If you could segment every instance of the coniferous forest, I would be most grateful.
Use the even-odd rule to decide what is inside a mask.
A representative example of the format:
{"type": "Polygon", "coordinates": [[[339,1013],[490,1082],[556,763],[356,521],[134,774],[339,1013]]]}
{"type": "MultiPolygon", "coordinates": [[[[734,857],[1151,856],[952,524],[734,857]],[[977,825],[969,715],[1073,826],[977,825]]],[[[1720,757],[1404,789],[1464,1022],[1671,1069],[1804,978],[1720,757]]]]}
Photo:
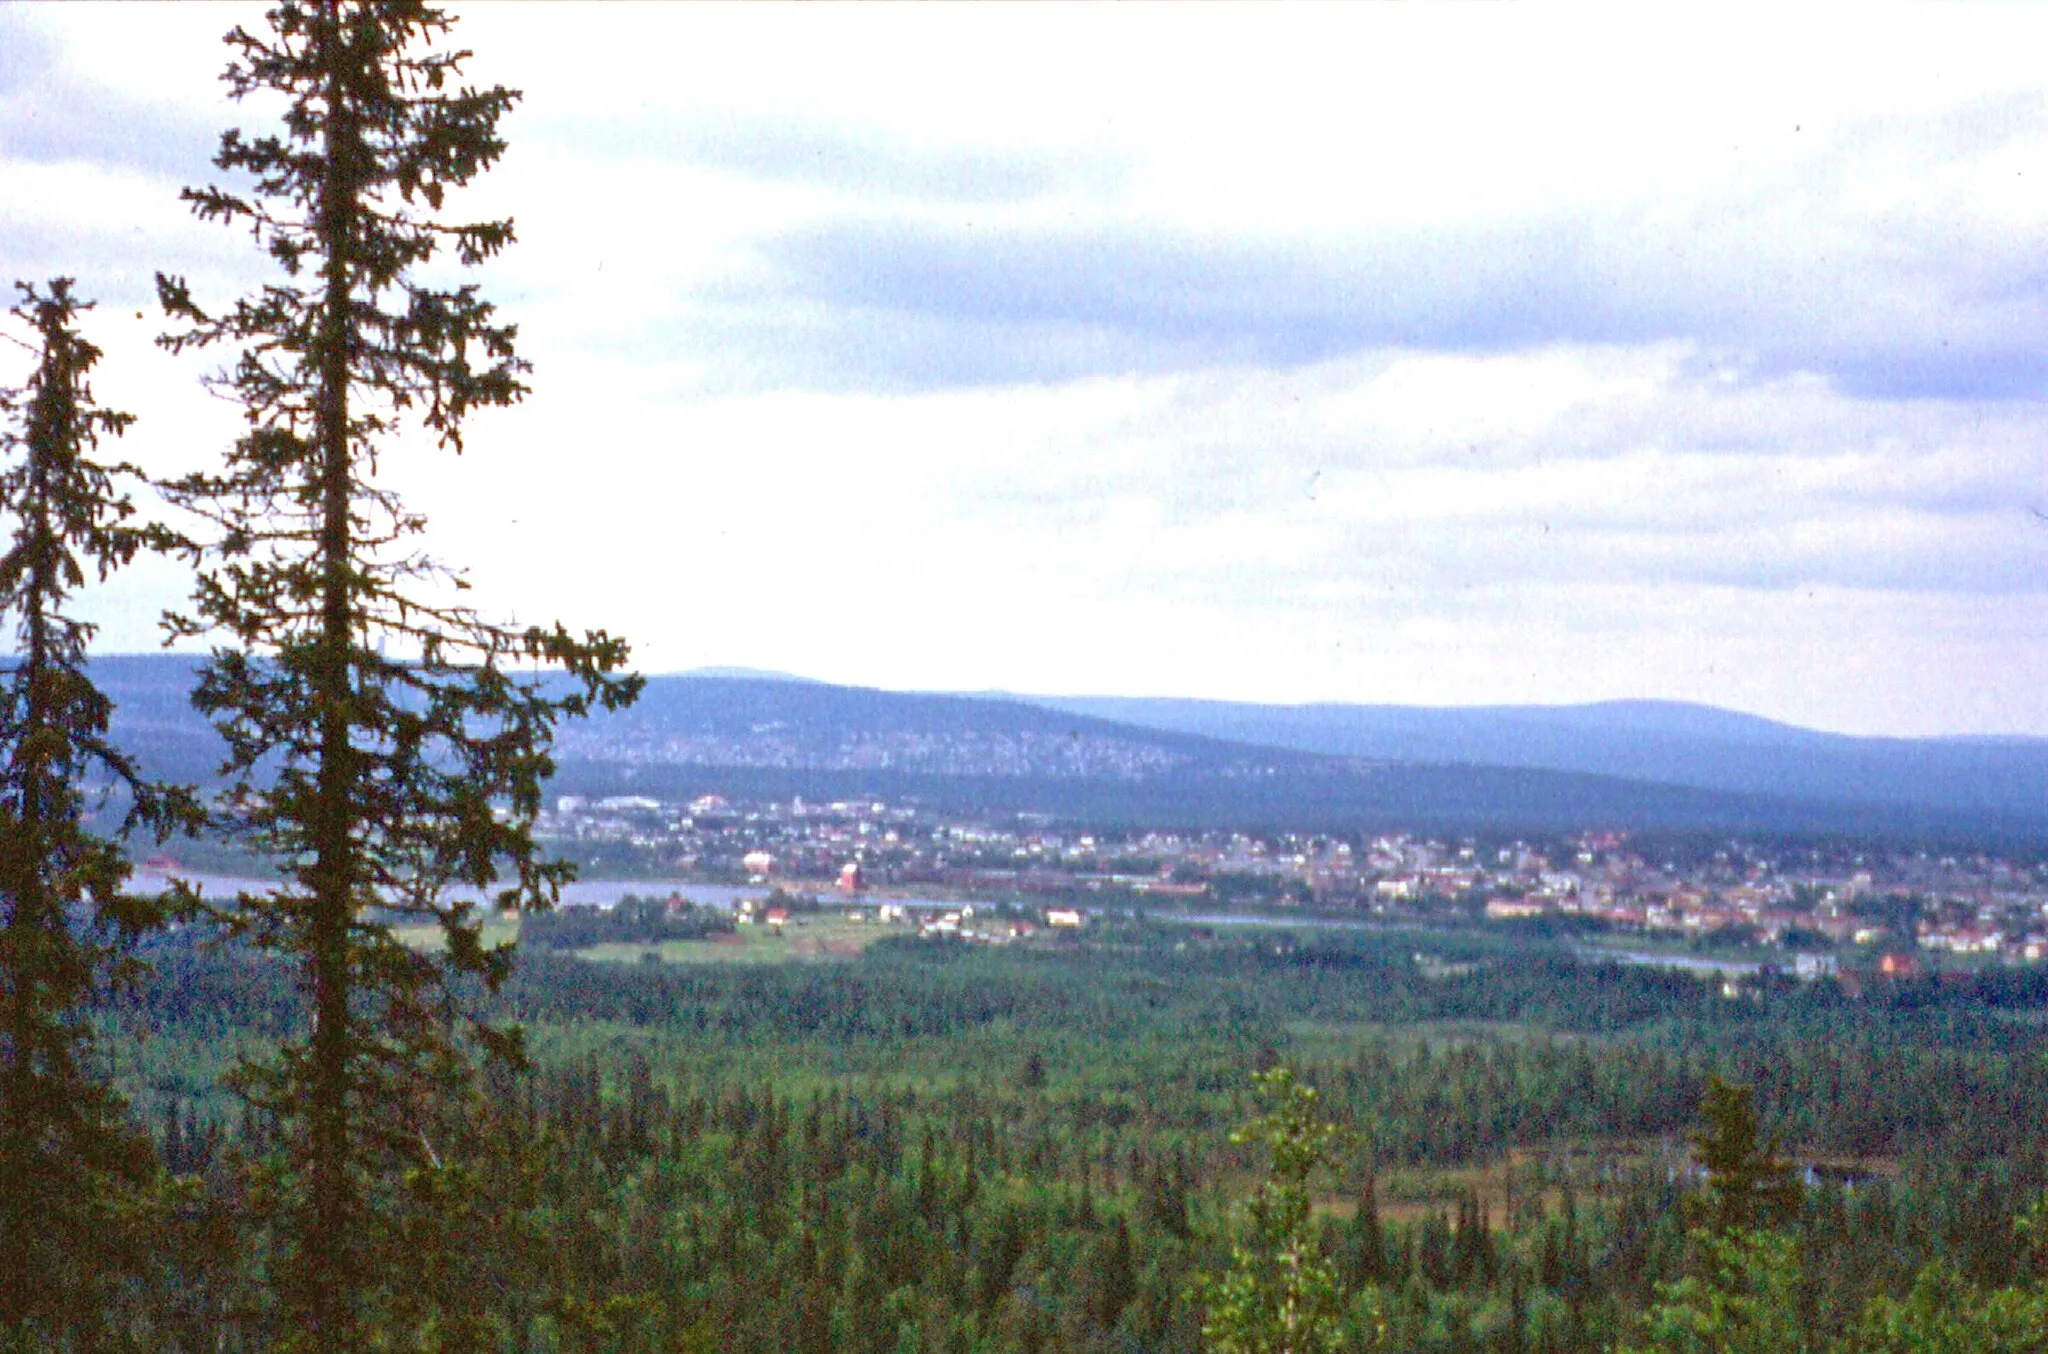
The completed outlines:
{"type": "Polygon", "coordinates": [[[393,487],[392,461],[461,451],[470,414],[516,407],[529,379],[514,327],[461,272],[514,245],[511,222],[459,220],[458,192],[497,160],[513,91],[468,85],[453,18],[419,2],[312,0],[227,35],[227,86],[253,116],[219,142],[219,182],[187,190],[191,210],[260,250],[268,280],[237,298],[160,276],[165,345],[243,413],[243,434],[210,465],[158,482],[111,456],[150,421],[96,402],[88,280],[21,285],[10,330],[35,356],[27,383],[6,393],[0,606],[10,641],[0,704],[0,1349],[81,1351],[1812,1351],[2048,1350],[2048,976],[2029,970],[1870,985],[1720,978],[1581,957],[1565,939],[1439,930],[1200,927],[1127,915],[1007,947],[891,938],[809,963],[722,963],[710,953],[731,922],[708,911],[621,904],[636,940],[704,946],[701,962],[605,961],[595,922],[549,913],[571,871],[534,840],[557,722],[634,700],[626,643],[601,631],[503,624],[472,611],[393,487]],[[145,553],[189,566],[193,588],[168,637],[209,647],[194,699],[229,748],[216,784],[152,784],[108,737],[111,706],[91,682],[80,596],[145,553]],[[278,883],[235,898],[131,889],[128,860],[203,833],[271,864],[278,883]]]}

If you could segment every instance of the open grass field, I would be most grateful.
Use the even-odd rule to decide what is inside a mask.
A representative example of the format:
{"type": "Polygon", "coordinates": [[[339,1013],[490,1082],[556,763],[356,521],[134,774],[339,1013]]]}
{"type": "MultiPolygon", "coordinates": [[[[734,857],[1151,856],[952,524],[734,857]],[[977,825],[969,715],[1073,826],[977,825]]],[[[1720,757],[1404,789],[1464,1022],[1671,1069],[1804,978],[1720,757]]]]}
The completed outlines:
{"type": "MultiPolygon", "coordinates": [[[[423,924],[395,927],[393,932],[401,942],[418,949],[439,950],[444,943],[440,927],[423,924]]],[[[484,921],[482,931],[482,943],[487,946],[497,945],[518,939],[519,919],[515,916],[493,914],[484,921]]]]}
{"type": "Polygon", "coordinates": [[[822,912],[801,917],[780,928],[762,924],[737,927],[733,932],[702,940],[674,940],[653,944],[613,943],[596,945],[574,952],[581,958],[604,962],[720,963],[769,964],[800,962],[835,962],[857,957],[868,945],[886,936],[911,934],[903,925],[850,921],[841,912],[822,912]]]}
{"type": "MultiPolygon", "coordinates": [[[[915,934],[902,923],[851,922],[841,910],[802,915],[781,928],[760,924],[737,927],[733,932],[702,940],[674,940],[653,944],[627,943],[600,944],[573,951],[580,958],[613,963],[669,963],[766,964],[840,961],[857,957],[867,946],[885,937],[915,934]]],[[[483,940],[488,945],[519,939],[519,918],[495,916],[485,922],[483,940]]],[[[424,949],[436,949],[444,942],[437,927],[422,925],[397,928],[402,942],[424,949]]]]}

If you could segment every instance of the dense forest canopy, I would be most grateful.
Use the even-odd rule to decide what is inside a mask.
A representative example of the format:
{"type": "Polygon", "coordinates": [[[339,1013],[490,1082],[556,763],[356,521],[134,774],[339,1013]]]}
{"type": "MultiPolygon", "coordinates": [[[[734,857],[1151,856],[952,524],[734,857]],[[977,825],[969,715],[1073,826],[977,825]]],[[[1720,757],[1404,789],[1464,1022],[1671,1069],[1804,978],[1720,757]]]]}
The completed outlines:
{"type": "MultiPolygon", "coordinates": [[[[1879,1298],[1906,1302],[1929,1267],[1956,1274],[1957,1292],[2025,1292],[2035,1273],[2013,1230],[2048,1181],[2038,1125],[2048,1110],[2048,991],[1909,982],[1852,1001],[1831,984],[1786,981],[1731,1000],[1710,978],[1576,957],[1555,945],[1433,932],[1328,935],[1149,922],[1110,923],[1046,946],[1000,948],[887,939],[842,962],[737,963],[715,958],[653,965],[528,952],[496,1001],[529,1029],[534,1068],[496,1080],[477,1167],[528,1182],[488,1261],[500,1290],[523,1295],[498,1313],[544,1348],[1047,1348],[1201,1349],[1204,1277],[1226,1274],[1264,1163],[1256,1143],[1231,1138],[1259,1114],[1256,1072],[1291,1066],[1340,1137],[1312,1184],[1314,1234],[1341,1293],[1340,1348],[1600,1350],[1652,1338],[1665,1286],[1707,1273],[1708,1161],[1695,1147],[1716,1076],[1753,1096],[1758,1150],[1775,1141],[1799,1189],[1776,1234],[1791,1240],[1804,1341],[1857,1341],[1879,1298]]],[[[233,1198],[231,1158],[262,1126],[208,1080],[219,1049],[291,1029],[299,1000],[276,968],[176,940],[155,956],[160,980],[106,1013],[113,1027],[153,1031],[129,1067],[142,1113],[182,1168],[233,1198]]]]}

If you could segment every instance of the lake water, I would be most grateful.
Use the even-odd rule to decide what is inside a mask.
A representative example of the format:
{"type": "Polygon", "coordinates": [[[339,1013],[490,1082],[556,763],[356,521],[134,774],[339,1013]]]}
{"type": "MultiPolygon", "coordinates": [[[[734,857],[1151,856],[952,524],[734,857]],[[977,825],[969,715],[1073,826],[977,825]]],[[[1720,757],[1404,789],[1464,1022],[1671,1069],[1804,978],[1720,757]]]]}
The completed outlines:
{"type": "Polygon", "coordinates": [[[1756,975],[1765,966],[1760,962],[1613,949],[1582,945],[1575,950],[1580,957],[1591,960],[1605,959],[1628,964],[1672,968],[1686,971],[1735,977],[1756,975]]]}

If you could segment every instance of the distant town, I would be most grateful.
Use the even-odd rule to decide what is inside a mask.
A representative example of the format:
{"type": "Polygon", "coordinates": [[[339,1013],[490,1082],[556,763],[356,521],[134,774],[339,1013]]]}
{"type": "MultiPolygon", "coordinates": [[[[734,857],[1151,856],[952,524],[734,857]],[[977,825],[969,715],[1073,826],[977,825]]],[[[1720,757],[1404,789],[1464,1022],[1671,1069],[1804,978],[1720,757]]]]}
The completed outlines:
{"type": "Polygon", "coordinates": [[[1802,977],[1854,970],[1907,978],[1927,969],[2048,959],[2048,861],[1850,844],[1692,837],[1640,838],[1614,830],[1538,840],[1330,834],[1084,830],[1029,814],[979,820],[908,805],[865,800],[744,802],[713,794],[678,803],[642,795],[561,796],[542,815],[538,830],[553,848],[596,869],[780,891],[789,896],[864,898],[878,907],[893,895],[1025,907],[1045,922],[1072,924],[1102,909],[1217,914],[1332,915],[1629,936],[1717,951],[1744,947],[1802,977]]]}

